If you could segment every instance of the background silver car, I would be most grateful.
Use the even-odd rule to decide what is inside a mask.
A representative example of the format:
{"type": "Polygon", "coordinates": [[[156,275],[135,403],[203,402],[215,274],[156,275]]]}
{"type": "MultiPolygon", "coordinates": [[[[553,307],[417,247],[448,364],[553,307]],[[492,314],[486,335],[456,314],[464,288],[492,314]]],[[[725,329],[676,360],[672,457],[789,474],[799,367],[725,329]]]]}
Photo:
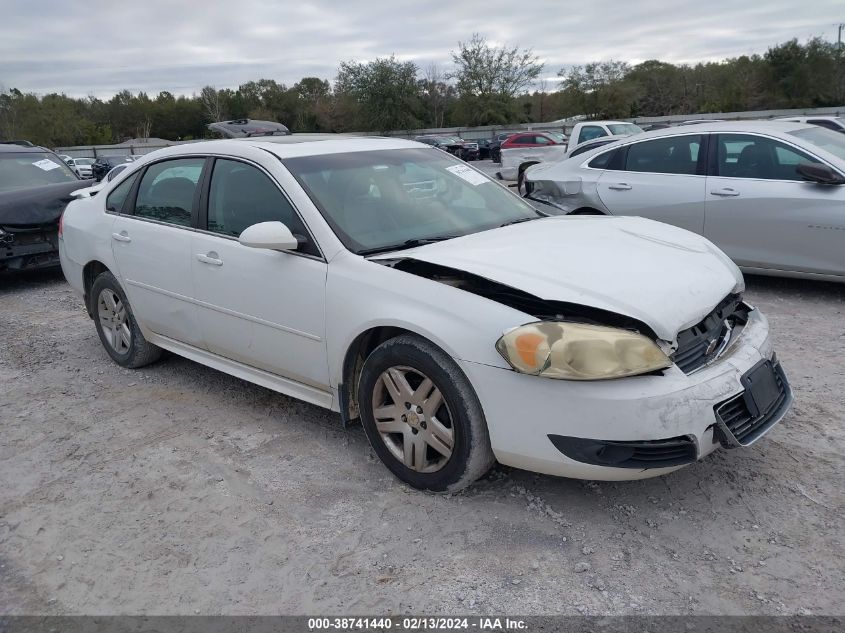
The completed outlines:
{"type": "Polygon", "coordinates": [[[814,125],[784,122],[747,121],[714,123],[664,129],[637,135],[560,162],[536,165],[526,170],[526,197],[545,203],[544,209],[554,213],[634,215],[666,222],[700,234],[714,242],[746,272],[845,281],[845,135],[814,125]]]}

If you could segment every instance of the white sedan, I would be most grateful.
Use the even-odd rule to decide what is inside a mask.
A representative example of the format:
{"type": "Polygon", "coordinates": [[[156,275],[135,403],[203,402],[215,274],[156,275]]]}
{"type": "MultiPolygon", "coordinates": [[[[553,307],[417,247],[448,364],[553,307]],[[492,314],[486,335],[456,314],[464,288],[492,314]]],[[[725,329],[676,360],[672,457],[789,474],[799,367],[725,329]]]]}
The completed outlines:
{"type": "Polygon", "coordinates": [[[638,479],[670,472],[718,449],[750,445],[775,425],[791,406],[791,392],[782,368],[772,351],[766,318],[742,299],[744,283],[738,268],[706,239],[672,226],[635,218],[547,217],[494,181],[451,155],[418,143],[394,139],[323,138],[311,135],[204,142],[161,150],[134,163],[96,195],[71,202],[63,217],[60,242],[61,263],[68,282],[82,295],[106,351],[119,366],[137,368],[157,360],[164,349],[257,384],[339,412],[344,422],[360,418],[370,443],[388,468],[411,486],[435,491],[458,490],[486,473],[495,461],[547,474],[594,479],[638,479]]]}

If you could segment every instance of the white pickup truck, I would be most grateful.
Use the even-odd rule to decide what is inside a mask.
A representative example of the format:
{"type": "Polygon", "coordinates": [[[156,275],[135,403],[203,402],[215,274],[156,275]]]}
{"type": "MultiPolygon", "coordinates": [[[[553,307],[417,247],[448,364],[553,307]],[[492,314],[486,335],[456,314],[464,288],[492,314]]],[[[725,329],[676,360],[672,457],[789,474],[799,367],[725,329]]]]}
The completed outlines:
{"type": "Polygon", "coordinates": [[[519,182],[521,191],[521,175],[527,167],[537,163],[564,160],[574,148],[588,141],[607,136],[629,136],[643,131],[640,127],[632,123],[616,121],[583,121],[575,125],[568,139],[568,143],[554,142],[553,132],[527,132],[512,136],[502,144],[501,153],[502,169],[496,174],[500,179],[519,182]],[[536,138],[534,143],[523,142],[523,138],[533,134],[536,138]],[[544,144],[541,137],[549,137],[544,144]]]}

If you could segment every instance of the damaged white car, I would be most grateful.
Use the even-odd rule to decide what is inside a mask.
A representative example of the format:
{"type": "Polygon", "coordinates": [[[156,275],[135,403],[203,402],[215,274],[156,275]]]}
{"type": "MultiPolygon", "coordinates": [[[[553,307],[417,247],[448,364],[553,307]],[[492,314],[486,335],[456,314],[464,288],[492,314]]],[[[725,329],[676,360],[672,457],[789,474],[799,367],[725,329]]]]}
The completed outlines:
{"type": "Polygon", "coordinates": [[[675,227],[637,218],[547,217],[486,176],[444,152],[402,139],[291,137],[204,142],[165,149],[134,164],[96,196],[72,202],[64,215],[60,243],[61,263],[69,283],[82,295],[107,353],[122,367],[139,367],[155,361],[165,349],[246,380],[339,412],[344,423],[359,417],[375,451],[394,474],[414,487],[438,491],[461,489],[485,473],[496,462],[543,473],[590,479],[637,479],[666,473],[695,461],[718,448],[750,445],[783,418],[791,403],[790,387],[771,347],[766,318],[743,300],[743,279],[737,267],[706,239],[675,227]]]}

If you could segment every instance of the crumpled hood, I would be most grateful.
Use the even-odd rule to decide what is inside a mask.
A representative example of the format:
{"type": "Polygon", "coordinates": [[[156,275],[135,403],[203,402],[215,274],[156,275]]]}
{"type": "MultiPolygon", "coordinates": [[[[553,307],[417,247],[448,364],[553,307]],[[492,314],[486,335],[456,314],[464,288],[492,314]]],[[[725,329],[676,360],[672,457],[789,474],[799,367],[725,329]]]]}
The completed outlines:
{"type": "MultiPolygon", "coordinates": [[[[662,340],[674,341],[678,332],[697,323],[731,292],[744,289],[742,275],[730,259],[705,238],[679,228],[646,219],[629,217],[563,216],[527,222],[402,251],[400,256],[464,271],[523,291],[545,300],[569,302],[607,310],[634,318],[649,325],[662,340]]],[[[396,252],[375,258],[396,258],[396,252]]]]}
{"type": "Polygon", "coordinates": [[[18,189],[0,192],[0,225],[13,226],[39,225],[43,224],[56,223],[67,205],[73,198],[71,192],[96,183],[92,180],[79,180],[23,189],[18,189]]]}

